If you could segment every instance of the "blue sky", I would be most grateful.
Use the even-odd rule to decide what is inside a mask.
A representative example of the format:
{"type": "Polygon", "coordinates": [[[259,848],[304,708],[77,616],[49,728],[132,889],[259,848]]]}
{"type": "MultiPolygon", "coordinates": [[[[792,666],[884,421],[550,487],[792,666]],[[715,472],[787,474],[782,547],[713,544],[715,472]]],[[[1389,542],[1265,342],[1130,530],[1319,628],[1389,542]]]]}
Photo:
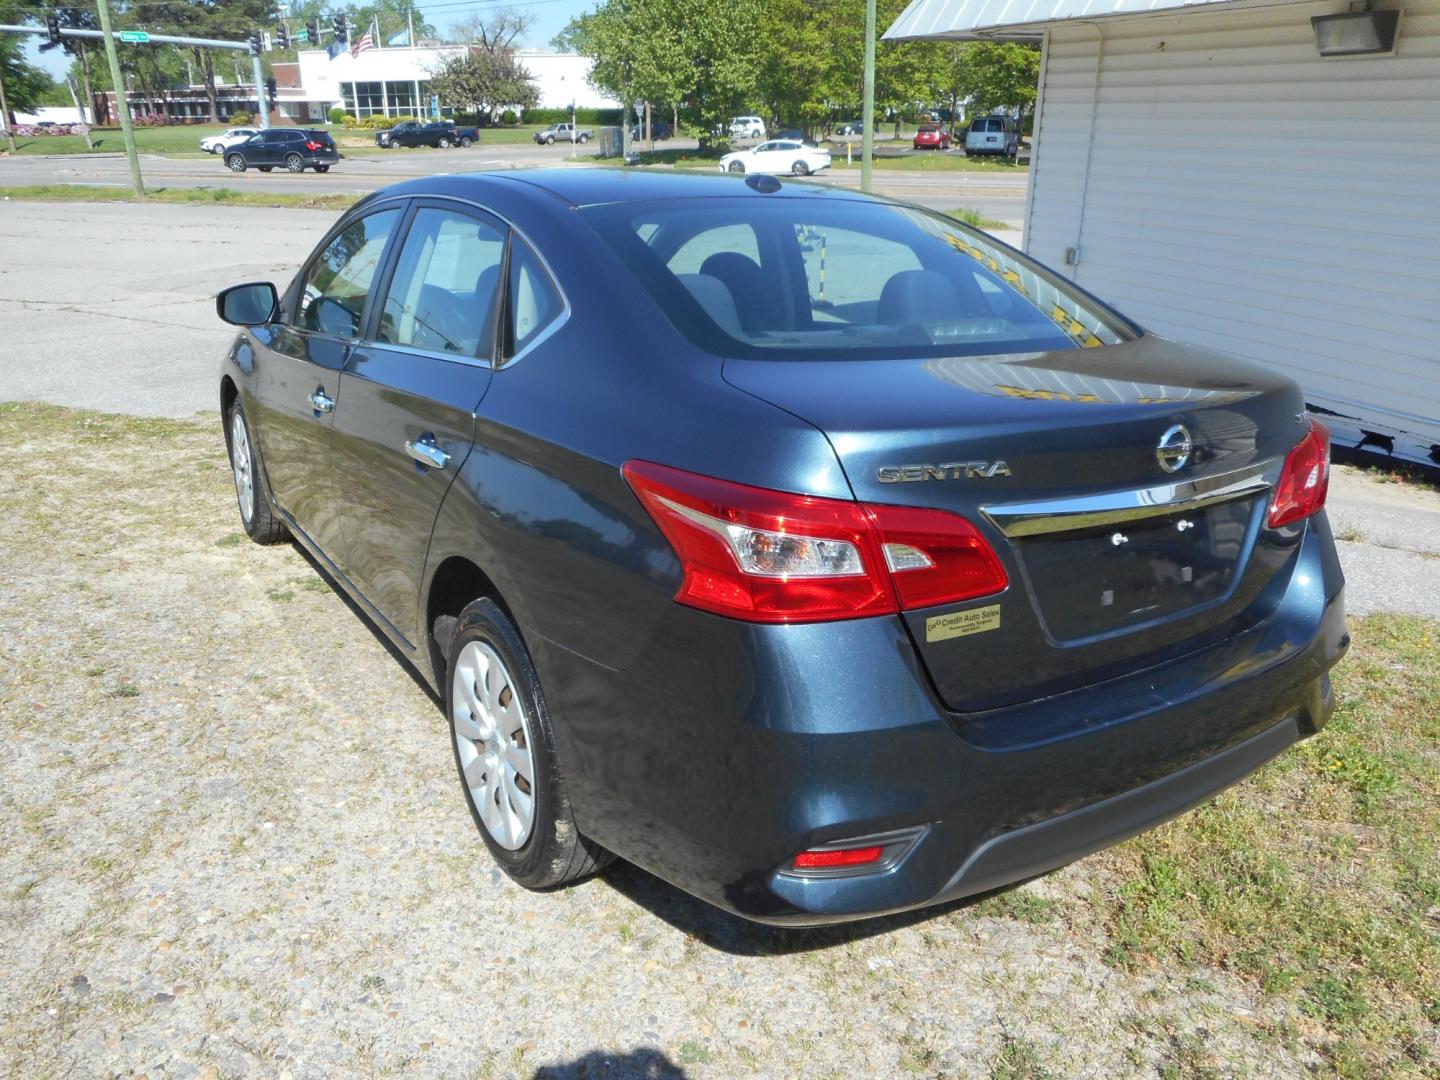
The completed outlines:
{"type": "MultiPolygon", "coordinates": [[[[502,4],[489,0],[436,0],[428,5],[422,1],[416,4],[416,9],[423,12],[432,24],[443,31],[471,15],[507,6],[532,17],[533,25],[522,41],[528,47],[547,48],[549,40],[576,15],[594,9],[599,0],[521,0],[515,3],[502,4]]],[[[26,49],[31,61],[39,64],[56,77],[63,76],[68,67],[68,60],[62,50],[38,51],[40,37],[32,36],[26,49]]]]}

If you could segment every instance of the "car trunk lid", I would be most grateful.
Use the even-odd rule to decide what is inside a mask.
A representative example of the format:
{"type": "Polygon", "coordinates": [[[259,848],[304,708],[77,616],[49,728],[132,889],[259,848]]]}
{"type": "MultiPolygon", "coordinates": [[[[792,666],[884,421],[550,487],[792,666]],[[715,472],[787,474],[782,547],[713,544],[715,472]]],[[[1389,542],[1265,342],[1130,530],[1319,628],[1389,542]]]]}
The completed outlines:
{"type": "Polygon", "coordinates": [[[1263,618],[1267,585],[1281,572],[1289,550],[1262,527],[1268,492],[1287,450],[1304,434],[1302,400],[1295,385],[1262,369],[1148,336],[1111,347],[997,357],[866,361],[726,361],[727,381],[813,423],[828,435],[858,499],[957,512],[981,528],[1007,567],[1011,585],[999,596],[904,615],[938,693],[954,710],[980,710],[1064,692],[1229,636],[1263,618]]]}

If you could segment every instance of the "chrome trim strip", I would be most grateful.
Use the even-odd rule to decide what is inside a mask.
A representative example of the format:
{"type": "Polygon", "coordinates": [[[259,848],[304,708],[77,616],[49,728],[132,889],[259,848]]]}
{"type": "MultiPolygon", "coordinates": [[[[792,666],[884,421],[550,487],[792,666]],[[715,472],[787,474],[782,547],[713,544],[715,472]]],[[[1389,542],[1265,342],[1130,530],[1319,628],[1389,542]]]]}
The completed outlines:
{"type": "Polygon", "coordinates": [[[982,506],[980,511],[1007,537],[1016,538],[1106,525],[1181,512],[1266,491],[1272,486],[1266,475],[1280,463],[1276,457],[1236,470],[1211,476],[1180,480],[1151,487],[1056,499],[982,506]]]}

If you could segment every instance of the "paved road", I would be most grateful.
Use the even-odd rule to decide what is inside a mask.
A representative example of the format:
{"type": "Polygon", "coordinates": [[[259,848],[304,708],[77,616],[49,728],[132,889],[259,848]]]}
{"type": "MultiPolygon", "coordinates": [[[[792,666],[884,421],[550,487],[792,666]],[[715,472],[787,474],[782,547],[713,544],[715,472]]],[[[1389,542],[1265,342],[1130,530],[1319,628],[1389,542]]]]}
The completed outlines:
{"type": "MultiPolygon", "coordinates": [[[[542,147],[527,144],[490,147],[482,144],[466,150],[405,150],[348,157],[327,174],[229,173],[218,158],[171,158],[142,154],[142,169],[148,185],[160,187],[227,187],[245,191],[364,193],[419,176],[558,165],[592,165],[592,157],[564,146],[542,147]]],[[[876,170],[876,192],[944,210],[964,206],[1018,227],[1022,220],[1028,173],[904,173],[876,170]]],[[[0,158],[0,185],[65,184],[101,186],[129,185],[128,165],[122,155],[0,158]]],[[[859,189],[859,169],[839,167],[816,178],[817,182],[859,189]]]]}

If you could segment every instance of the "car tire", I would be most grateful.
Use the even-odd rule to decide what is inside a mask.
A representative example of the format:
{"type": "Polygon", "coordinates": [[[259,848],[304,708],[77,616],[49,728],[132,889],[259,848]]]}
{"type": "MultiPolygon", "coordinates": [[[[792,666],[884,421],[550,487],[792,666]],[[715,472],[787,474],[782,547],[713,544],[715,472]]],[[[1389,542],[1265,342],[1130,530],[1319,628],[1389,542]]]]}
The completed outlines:
{"type": "Polygon", "coordinates": [[[317,165],[314,168],[317,173],[328,173],[331,166],[327,164],[317,165]]]}
{"type": "Polygon", "coordinates": [[[791,172],[793,176],[802,177],[808,175],[811,171],[807,163],[802,160],[798,160],[791,165],[791,172]]]}
{"type": "Polygon", "coordinates": [[[470,603],[456,620],[437,619],[437,631],[453,623],[447,648],[446,711],[450,723],[452,750],[465,799],[477,828],[492,856],[512,879],[530,890],[552,889],[586,877],[610,862],[614,856],[582,835],[576,828],[544,698],[537,675],[517,626],[499,604],[488,596],[470,603]]]}
{"type": "Polygon", "coordinates": [[[285,166],[288,172],[293,173],[303,173],[305,166],[303,158],[300,155],[292,153],[287,155],[285,159],[285,166]]]}
{"type": "Polygon", "coordinates": [[[442,136],[437,141],[437,148],[446,149],[450,147],[450,138],[442,136]]]}
{"type": "Polygon", "coordinates": [[[469,148],[472,144],[473,140],[467,136],[462,136],[459,141],[459,146],[462,148],[469,148]]]}
{"type": "Polygon", "coordinates": [[[545,145],[550,146],[554,144],[555,140],[553,136],[550,136],[545,139],[545,145]]]}
{"type": "Polygon", "coordinates": [[[263,467],[249,429],[238,395],[225,410],[225,435],[236,488],[237,506],[245,533],[257,544],[268,545],[279,543],[289,537],[288,529],[274,512],[263,467]]]}
{"type": "Polygon", "coordinates": [[[733,161],[727,167],[727,172],[734,174],[743,174],[746,170],[744,164],[738,161],[733,161]]]}
{"type": "Polygon", "coordinates": [[[578,142],[582,144],[587,143],[589,138],[589,134],[582,134],[578,136],[578,142]]]}
{"type": "Polygon", "coordinates": [[[228,155],[226,159],[226,165],[229,170],[235,173],[242,173],[246,171],[247,166],[245,160],[241,154],[236,153],[228,155]]]}

